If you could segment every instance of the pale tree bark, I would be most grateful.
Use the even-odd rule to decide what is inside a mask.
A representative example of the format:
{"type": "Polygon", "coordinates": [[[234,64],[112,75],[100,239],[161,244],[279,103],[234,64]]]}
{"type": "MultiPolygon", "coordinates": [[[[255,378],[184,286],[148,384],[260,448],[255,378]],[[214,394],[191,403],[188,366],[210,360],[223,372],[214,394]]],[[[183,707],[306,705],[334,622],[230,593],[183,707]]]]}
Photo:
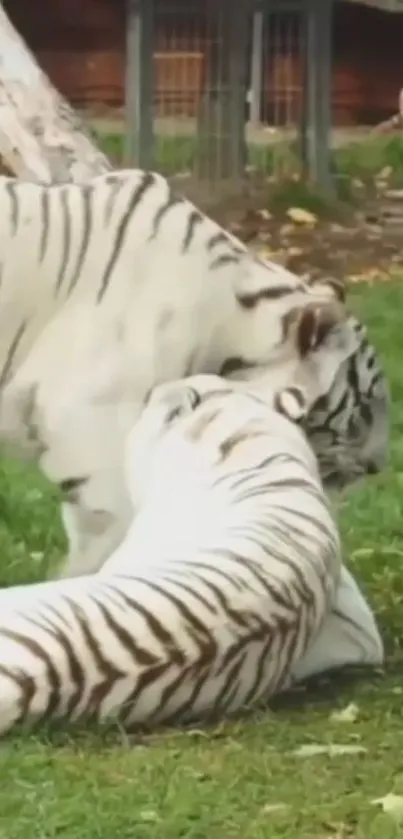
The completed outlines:
{"type": "Polygon", "coordinates": [[[48,183],[66,181],[83,182],[112,168],[106,156],[97,148],[86,125],[54,87],[41,69],[25,43],[10,21],[0,2],[0,155],[7,169],[21,179],[48,183]]]}

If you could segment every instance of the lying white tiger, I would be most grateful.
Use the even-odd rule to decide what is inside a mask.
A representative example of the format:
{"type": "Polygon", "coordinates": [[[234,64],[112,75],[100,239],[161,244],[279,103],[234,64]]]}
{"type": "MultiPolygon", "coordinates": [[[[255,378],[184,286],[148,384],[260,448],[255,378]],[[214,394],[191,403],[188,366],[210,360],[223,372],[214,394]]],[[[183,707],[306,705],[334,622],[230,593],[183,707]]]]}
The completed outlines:
{"type": "MultiPolygon", "coordinates": [[[[312,288],[280,266],[263,262],[186,200],[174,194],[164,177],[135,169],[96,177],[89,185],[38,185],[0,178],[0,270],[0,441],[13,443],[19,455],[36,458],[49,478],[58,481],[64,493],[63,517],[69,539],[69,559],[63,573],[70,576],[98,568],[122,538],[132,513],[121,468],[126,435],[140,411],[147,393],[155,384],[203,371],[254,379],[266,371],[269,382],[278,383],[297,349],[290,339],[290,327],[300,313],[313,300],[324,300],[330,290],[312,288]]],[[[386,457],[388,406],[386,383],[375,352],[367,342],[364,329],[351,317],[340,328],[345,346],[349,345],[336,375],[323,378],[319,401],[307,419],[307,427],[327,484],[333,483],[333,460],[345,460],[343,469],[336,470],[344,485],[383,466],[386,457]]],[[[321,334],[302,329],[297,353],[307,353],[309,335],[321,353],[321,334]]]]}
{"type": "Polygon", "coordinates": [[[275,410],[255,395],[234,390],[229,382],[214,376],[198,376],[174,384],[157,387],[129,437],[127,463],[128,486],[136,516],[121,546],[96,575],[3,590],[0,596],[0,731],[5,732],[18,722],[40,719],[119,716],[125,725],[187,722],[258,705],[299,679],[332,664],[382,662],[382,645],[371,615],[346,569],[341,570],[339,537],[320,478],[313,452],[298,424],[309,406],[314,367],[300,388],[293,385],[274,394],[275,410]],[[356,613],[364,604],[363,617],[356,613]]]}

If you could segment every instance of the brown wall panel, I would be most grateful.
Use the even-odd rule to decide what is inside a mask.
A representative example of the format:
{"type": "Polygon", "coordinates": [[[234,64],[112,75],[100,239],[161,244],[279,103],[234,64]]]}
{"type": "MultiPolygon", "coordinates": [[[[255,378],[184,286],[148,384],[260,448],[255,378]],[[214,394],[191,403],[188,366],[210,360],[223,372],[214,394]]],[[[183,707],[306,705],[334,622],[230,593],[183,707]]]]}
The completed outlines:
{"type": "MultiPolygon", "coordinates": [[[[73,104],[121,107],[124,99],[125,24],[125,0],[6,0],[6,10],[52,80],[73,104]]],[[[370,123],[383,119],[395,111],[398,93],[403,84],[403,15],[390,15],[358,4],[336,3],[334,26],[334,61],[332,102],[334,119],[337,124],[370,123]]],[[[157,0],[156,71],[157,86],[156,97],[159,113],[195,113],[203,81],[204,53],[207,35],[204,14],[206,0],[177,0],[176,4],[168,0],[157,0]]],[[[291,56],[294,111],[297,116],[300,110],[303,77],[300,59],[297,54],[291,56]]],[[[283,84],[285,96],[289,77],[285,71],[282,83],[280,71],[276,85],[276,96],[281,95],[277,86],[283,84]]],[[[266,67],[266,105],[270,114],[270,73],[266,67]]],[[[275,59],[280,70],[283,57],[279,56],[275,59]]]]}

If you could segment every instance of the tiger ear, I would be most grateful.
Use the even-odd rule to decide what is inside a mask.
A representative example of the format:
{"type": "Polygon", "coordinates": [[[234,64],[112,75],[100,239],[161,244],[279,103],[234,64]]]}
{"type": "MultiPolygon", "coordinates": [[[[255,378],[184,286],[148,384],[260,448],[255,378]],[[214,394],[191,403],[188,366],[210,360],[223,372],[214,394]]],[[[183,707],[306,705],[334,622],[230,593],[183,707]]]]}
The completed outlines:
{"type": "Polygon", "coordinates": [[[346,313],[344,307],[335,301],[316,301],[304,306],[295,308],[284,317],[283,324],[285,338],[292,337],[301,359],[305,357],[310,353],[318,349],[325,343],[332,333],[346,321],[346,313]]]}
{"type": "Polygon", "coordinates": [[[300,423],[306,415],[308,411],[308,405],[305,393],[300,387],[292,386],[278,390],[275,394],[274,401],[274,407],[277,412],[285,416],[296,424],[300,423]]]}

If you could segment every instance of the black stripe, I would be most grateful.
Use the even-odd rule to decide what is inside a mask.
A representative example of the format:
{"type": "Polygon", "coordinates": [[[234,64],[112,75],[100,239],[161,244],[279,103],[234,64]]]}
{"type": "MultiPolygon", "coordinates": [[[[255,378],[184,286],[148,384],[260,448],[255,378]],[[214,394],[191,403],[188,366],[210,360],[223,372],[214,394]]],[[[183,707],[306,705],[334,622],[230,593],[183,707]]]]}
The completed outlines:
{"type": "Polygon", "coordinates": [[[46,706],[41,716],[42,718],[51,713],[58,704],[60,700],[61,692],[61,681],[60,676],[52,660],[51,654],[38,642],[33,638],[25,634],[4,628],[0,631],[0,638],[7,638],[19,645],[24,649],[29,651],[33,657],[39,660],[43,664],[46,671],[46,682],[48,689],[48,694],[46,706]]]}
{"type": "Polygon", "coordinates": [[[0,375],[0,391],[4,386],[12,371],[12,364],[20,343],[27,328],[27,322],[25,321],[18,328],[9,348],[0,375]]]}
{"type": "Polygon", "coordinates": [[[68,478],[61,480],[58,484],[60,490],[63,496],[71,502],[77,502],[78,497],[76,491],[82,487],[90,478],[87,476],[78,477],[74,477],[68,478]]]}
{"type": "Polygon", "coordinates": [[[116,236],[112,251],[105,269],[97,296],[97,302],[101,303],[110,281],[115,266],[122,250],[129,225],[135,211],[147,191],[153,186],[155,182],[153,174],[149,172],[145,172],[139,185],[132,194],[125,212],[118,227],[116,236]]]}
{"type": "Polygon", "coordinates": [[[71,247],[71,217],[68,202],[68,196],[69,188],[65,187],[60,192],[60,199],[63,222],[62,243],[62,252],[61,261],[57,278],[56,287],[56,295],[60,290],[65,274],[71,247]]]}
{"type": "MultiPolygon", "coordinates": [[[[188,593],[198,601],[212,614],[217,614],[217,610],[208,599],[204,597],[201,593],[183,580],[184,572],[178,569],[176,572],[174,567],[169,574],[164,574],[163,579],[176,585],[180,585],[181,588],[188,593]],[[175,572],[179,576],[175,577],[175,572]]],[[[192,580],[194,576],[188,572],[188,576],[192,580]]]]}
{"type": "Polygon", "coordinates": [[[228,235],[223,231],[219,231],[221,232],[216,233],[211,236],[207,242],[207,249],[211,251],[217,246],[215,245],[224,244],[229,244],[229,240],[228,235]]]}
{"type": "Polygon", "coordinates": [[[10,200],[11,204],[11,232],[14,237],[17,233],[19,222],[19,201],[16,188],[16,183],[12,180],[7,180],[5,183],[5,188],[9,195],[10,200]]]}
{"type": "MultiPolygon", "coordinates": [[[[111,612],[107,606],[93,593],[92,599],[98,607],[110,631],[116,636],[116,640],[140,667],[151,667],[160,663],[159,657],[152,653],[145,647],[137,643],[134,638],[133,632],[130,632],[113,617],[111,612]]],[[[101,591],[101,599],[103,593],[101,591]]]]}
{"type": "Polygon", "coordinates": [[[90,621],[84,612],[81,606],[69,597],[64,596],[64,600],[68,605],[75,620],[82,634],[82,639],[87,647],[88,652],[102,678],[94,681],[95,683],[87,699],[85,710],[88,713],[98,710],[101,703],[118,679],[124,678],[125,674],[122,670],[118,668],[107,658],[103,654],[103,647],[102,642],[94,633],[90,621]]]}
{"type": "Polygon", "coordinates": [[[39,253],[39,262],[42,263],[46,254],[50,230],[50,214],[49,207],[50,201],[49,190],[45,187],[42,188],[40,201],[41,205],[41,235],[39,253]]]}
{"type": "Polygon", "coordinates": [[[275,286],[266,288],[254,293],[248,293],[236,295],[237,302],[245,309],[251,309],[258,305],[263,300],[273,300],[280,299],[288,295],[294,294],[295,290],[287,286],[275,286]]]}
{"type": "Polygon", "coordinates": [[[24,722],[28,715],[31,702],[35,694],[35,683],[33,678],[25,673],[21,668],[16,668],[12,670],[5,666],[0,664],[0,674],[14,683],[20,691],[20,695],[18,700],[19,712],[18,718],[14,721],[13,725],[24,722]]]}
{"type": "Polygon", "coordinates": [[[184,199],[180,196],[177,196],[171,192],[170,192],[169,196],[165,203],[161,206],[155,215],[153,222],[153,228],[151,233],[149,237],[149,241],[154,239],[157,237],[162,221],[169,211],[180,203],[183,203],[184,199]]]}
{"type": "Polygon", "coordinates": [[[87,185],[81,188],[80,192],[83,206],[82,241],[75,268],[72,273],[67,294],[71,294],[80,278],[81,274],[81,270],[88,250],[93,221],[93,216],[91,200],[93,193],[93,186],[87,185]]]}
{"type": "Polygon", "coordinates": [[[224,254],[218,256],[211,261],[209,265],[209,270],[215,270],[219,268],[224,267],[231,264],[238,264],[240,260],[238,255],[234,253],[230,253],[224,254]]]}
{"type": "Polygon", "coordinates": [[[168,660],[155,666],[148,668],[139,674],[136,679],[136,686],[129,694],[126,699],[123,707],[121,708],[119,716],[121,720],[126,723],[130,722],[131,713],[136,706],[139,698],[149,686],[158,682],[172,667],[172,661],[168,660]]]}
{"type": "Polygon", "coordinates": [[[110,175],[105,180],[105,185],[111,187],[105,204],[104,217],[104,223],[107,227],[110,223],[114,207],[116,200],[123,188],[127,183],[126,179],[114,175],[110,175]]]}
{"type": "MultiPolygon", "coordinates": [[[[162,718],[166,724],[177,724],[179,720],[183,724],[189,722],[194,718],[195,712],[194,706],[206,684],[211,679],[211,666],[214,665],[214,661],[203,664],[203,666],[189,667],[185,673],[183,681],[190,676],[192,680],[196,677],[193,688],[187,698],[167,717],[165,713],[162,718]]],[[[173,686],[177,689],[182,686],[178,678],[173,686]]],[[[163,702],[161,702],[157,712],[163,710],[163,702]]],[[[171,689],[171,698],[175,691],[171,689]]],[[[154,713],[154,718],[158,714],[154,713]]],[[[196,716],[200,717],[200,713],[196,716]]]]}
{"type": "Polygon", "coordinates": [[[138,602],[134,600],[123,592],[117,589],[113,584],[110,588],[117,591],[124,604],[137,613],[143,618],[150,632],[161,644],[169,654],[171,661],[179,666],[183,665],[185,661],[185,657],[182,651],[177,646],[174,637],[158,619],[155,615],[138,602]]]}
{"type": "Polygon", "coordinates": [[[200,212],[196,210],[192,210],[189,215],[185,235],[182,244],[182,252],[186,252],[189,248],[191,244],[195,234],[196,229],[199,224],[204,221],[204,216],[202,216],[200,212]]]}

